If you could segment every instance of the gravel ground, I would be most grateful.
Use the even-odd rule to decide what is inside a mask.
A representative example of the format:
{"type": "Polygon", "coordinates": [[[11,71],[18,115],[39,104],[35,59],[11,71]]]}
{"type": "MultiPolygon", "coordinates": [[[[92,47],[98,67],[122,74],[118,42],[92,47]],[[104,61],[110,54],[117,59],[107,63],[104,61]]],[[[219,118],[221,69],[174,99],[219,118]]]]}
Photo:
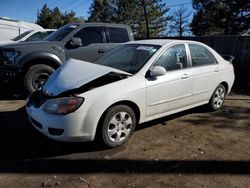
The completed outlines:
{"type": "Polygon", "coordinates": [[[9,94],[0,95],[0,147],[1,151],[0,160],[0,188],[23,187],[27,188],[40,187],[82,187],[90,188],[101,187],[144,187],[152,188],[163,187],[235,187],[250,187],[250,96],[241,94],[231,94],[227,97],[223,109],[217,112],[207,112],[203,107],[197,108],[153,121],[139,126],[127,144],[115,149],[106,149],[101,147],[96,143],[60,143],[47,139],[31,127],[28,121],[24,106],[25,102],[20,95],[9,94]]]}

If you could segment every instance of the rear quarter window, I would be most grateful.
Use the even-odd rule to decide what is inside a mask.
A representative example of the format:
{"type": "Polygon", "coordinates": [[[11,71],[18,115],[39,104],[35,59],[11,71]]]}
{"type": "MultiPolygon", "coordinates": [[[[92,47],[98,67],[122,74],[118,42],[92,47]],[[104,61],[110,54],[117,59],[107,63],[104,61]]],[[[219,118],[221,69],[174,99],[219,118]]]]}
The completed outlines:
{"type": "Polygon", "coordinates": [[[124,43],[129,41],[129,39],[128,32],[126,28],[120,28],[112,27],[108,27],[109,33],[109,38],[111,43],[124,43]]]}

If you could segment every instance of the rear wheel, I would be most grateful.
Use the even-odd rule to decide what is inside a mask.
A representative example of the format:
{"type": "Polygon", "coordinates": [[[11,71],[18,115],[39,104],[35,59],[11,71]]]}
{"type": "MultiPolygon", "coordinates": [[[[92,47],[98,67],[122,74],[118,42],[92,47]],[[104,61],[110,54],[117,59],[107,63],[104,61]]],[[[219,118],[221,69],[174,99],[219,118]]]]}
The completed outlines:
{"type": "Polygon", "coordinates": [[[30,93],[31,93],[39,89],[44,85],[48,78],[54,71],[55,69],[50,66],[42,64],[38,64],[30,67],[25,75],[24,82],[24,86],[27,92],[30,93]]]}
{"type": "Polygon", "coordinates": [[[136,118],[134,112],[130,107],[123,105],[119,105],[111,107],[107,110],[102,126],[100,127],[101,131],[100,130],[101,135],[101,139],[106,146],[111,147],[116,147],[122,145],[127,142],[130,137],[133,133],[136,125],[136,118]]]}
{"type": "Polygon", "coordinates": [[[212,111],[220,110],[218,109],[222,108],[226,94],[226,90],[224,86],[221,83],[215,90],[209,102],[209,109],[214,110],[212,111]]]}

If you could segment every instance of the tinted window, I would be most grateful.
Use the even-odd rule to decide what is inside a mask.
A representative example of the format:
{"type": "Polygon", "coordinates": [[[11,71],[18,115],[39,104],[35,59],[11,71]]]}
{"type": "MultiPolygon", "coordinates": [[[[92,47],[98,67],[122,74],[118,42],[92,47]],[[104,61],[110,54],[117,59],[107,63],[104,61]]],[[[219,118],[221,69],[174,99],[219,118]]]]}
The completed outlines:
{"type": "Polygon", "coordinates": [[[131,44],[129,45],[122,45],[112,50],[97,60],[95,63],[107,66],[121,70],[134,74],[140,70],[154,53],[161,47],[156,45],[135,44],[131,44]]]}
{"type": "Polygon", "coordinates": [[[215,64],[216,62],[213,55],[205,48],[201,46],[195,45],[190,44],[189,46],[191,55],[192,62],[192,66],[202,66],[204,65],[215,64]]]}
{"type": "Polygon", "coordinates": [[[184,45],[178,45],[171,47],[164,52],[158,59],[154,65],[155,66],[161,66],[165,68],[167,72],[168,71],[175,70],[185,68],[187,67],[187,59],[185,47],[184,45]]]}
{"type": "Polygon", "coordinates": [[[123,43],[129,41],[129,38],[127,29],[123,28],[108,27],[109,33],[110,42],[113,43],[123,43]]]}
{"type": "Polygon", "coordinates": [[[76,37],[81,38],[82,42],[82,45],[85,46],[89,45],[93,43],[103,43],[104,41],[102,33],[102,29],[99,27],[88,27],[84,28],[75,34],[74,37],[76,37]]]}

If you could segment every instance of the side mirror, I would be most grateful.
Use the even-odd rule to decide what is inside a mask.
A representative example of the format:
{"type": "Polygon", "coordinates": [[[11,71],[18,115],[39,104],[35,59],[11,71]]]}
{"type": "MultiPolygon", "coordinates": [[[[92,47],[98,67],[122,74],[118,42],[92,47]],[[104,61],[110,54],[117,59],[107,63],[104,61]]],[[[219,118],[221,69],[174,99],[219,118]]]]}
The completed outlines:
{"type": "Polygon", "coordinates": [[[71,41],[72,46],[75,47],[81,47],[82,46],[82,42],[81,38],[75,37],[73,37],[73,39],[71,41]]]}
{"type": "Polygon", "coordinates": [[[231,63],[233,63],[233,60],[236,58],[234,56],[228,55],[222,55],[223,58],[231,63]]]}
{"type": "Polygon", "coordinates": [[[153,70],[151,71],[151,75],[156,77],[165,75],[167,72],[165,68],[161,66],[157,66],[153,67],[153,70]]]}

